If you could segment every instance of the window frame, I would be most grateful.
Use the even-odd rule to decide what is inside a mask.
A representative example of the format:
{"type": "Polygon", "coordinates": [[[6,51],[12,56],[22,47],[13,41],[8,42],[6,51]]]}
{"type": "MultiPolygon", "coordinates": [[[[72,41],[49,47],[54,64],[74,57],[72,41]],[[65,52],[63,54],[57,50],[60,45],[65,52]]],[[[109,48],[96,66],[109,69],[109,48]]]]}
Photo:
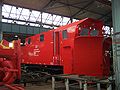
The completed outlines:
{"type": "Polygon", "coordinates": [[[45,38],[44,34],[41,34],[40,37],[40,42],[42,42],[46,39],[45,38]]]}
{"type": "Polygon", "coordinates": [[[27,43],[30,44],[31,44],[31,38],[28,38],[28,39],[27,43]]]}
{"type": "Polygon", "coordinates": [[[87,28],[82,28],[80,31],[79,36],[89,36],[89,31],[91,31],[87,28]],[[86,31],[87,31],[87,32],[86,33],[86,31]]]}
{"type": "Polygon", "coordinates": [[[62,39],[67,39],[68,38],[68,34],[67,30],[63,30],[62,33],[62,39]]]}
{"type": "Polygon", "coordinates": [[[94,29],[90,31],[90,36],[99,36],[99,30],[95,29],[94,29]]]}

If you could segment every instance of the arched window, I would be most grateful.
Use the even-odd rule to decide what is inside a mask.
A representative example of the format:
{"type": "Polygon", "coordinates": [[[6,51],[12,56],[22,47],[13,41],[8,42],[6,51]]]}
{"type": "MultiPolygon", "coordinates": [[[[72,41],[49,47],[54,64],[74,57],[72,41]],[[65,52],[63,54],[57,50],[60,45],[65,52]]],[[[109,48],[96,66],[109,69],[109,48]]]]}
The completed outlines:
{"type": "Polygon", "coordinates": [[[83,28],[80,33],[80,36],[88,36],[89,30],[90,29],[84,28],[83,28]]]}
{"type": "Polygon", "coordinates": [[[95,30],[91,30],[90,35],[93,36],[98,36],[99,32],[98,30],[94,29],[95,30]]]}

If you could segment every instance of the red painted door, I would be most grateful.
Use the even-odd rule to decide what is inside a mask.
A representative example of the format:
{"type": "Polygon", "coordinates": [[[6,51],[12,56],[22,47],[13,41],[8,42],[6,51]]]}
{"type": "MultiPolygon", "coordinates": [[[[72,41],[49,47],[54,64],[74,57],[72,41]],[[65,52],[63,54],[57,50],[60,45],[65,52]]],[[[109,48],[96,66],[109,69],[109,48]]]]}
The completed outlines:
{"type": "Polygon", "coordinates": [[[72,63],[73,59],[73,54],[71,46],[63,46],[63,50],[62,55],[63,53],[62,58],[63,56],[63,61],[64,65],[63,63],[64,69],[64,74],[73,74],[72,71],[73,66],[72,65],[73,61],[72,63]]]}
{"type": "Polygon", "coordinates": [[[60,63],[60,35],[59,34],[61,33],[57,32],[54,32],[54,64],[59,65],[60,63]]]}

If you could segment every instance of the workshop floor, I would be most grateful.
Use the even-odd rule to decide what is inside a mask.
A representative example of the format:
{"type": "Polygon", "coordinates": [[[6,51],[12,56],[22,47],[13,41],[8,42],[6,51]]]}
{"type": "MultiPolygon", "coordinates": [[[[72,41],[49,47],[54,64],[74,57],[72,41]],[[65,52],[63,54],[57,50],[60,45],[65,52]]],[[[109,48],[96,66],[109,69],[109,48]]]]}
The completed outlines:
{"type": "MultiPolygon", "coordinates": [[[[52,90],[51,82],[47,83],[42,83],[32,84],[28,84],[27,82],[25,89],[26,90],[52,90]]],[[[55,85],[58,87],[61,87],[54,90],[65,90],[65,88],[63,84],[59,85],[55,85]]],[[[74,88],[72,87],[70,87],[70,90],[81,90],[75,86],[74,88]]],[[[9,90],[9,89],[2,87],[0,87],[0,90],[9,90]]],[[[88,88],[88,90],[98,90],[96,88],[90,87],[92,88],[88,88]]],[[[100,89],[103,90],[107,90],[105,89],[100,89]]]]}
{"type": "MultiPolygon", "coordinates": [[[[36,85],[30,85],[32,86],[27,86],[26,85],[25,90],[52,90],[51,85],[38,85],[40,86],[36,85]]],[[[6,88],[1,88],[0,86],[0,90],[11,90],[6,88]]],[[[65,88],[56,88],[58,89],[54,89],[57,90],[65,90],[65,88]]],[[[87,90],[98,90],[95,88],[90,88],[87,90]]],[[[70,88],[70,90],[79,90],[81,89],[70,88]]],[[[105,89],[100,89],[103,90],[107,90],[105,89]]]]}
{"type": "MultiPolygon", "coordinates": [[[[38,84],[28,84],[27,82],[25,89],[26,90],[52,90],[51,85],[51,83],[44,83],[40,84],[42,83],[38,84]]],[[[11,90],[9,89],[8,88],[4,86],[0,86],[0,90],[11,90]]],[[[23,86],[23,85],[22,84],[22,86],[23,86]]]]}
{"type": "MultiPolygon", "coordinates": [[[[47,83],[45,84],[40,85],[42,84],[39,85],[27,85],[25,89],[26,90],[52,90],[52,88],[50,87],[52,87],[50,83],[49,84],[47,83]]],[[[63,87],[55,89],[56,90],[65,90],[65,87],[63,87]]],[[[71,86],[70,90],[81,90],[78,88],[74,88],[76,87],[72,88],[71,86]]],[[[97,90],[97,88],[95,88],[91,87],[93,88],[88,88],[88,90],[97,90]]],[[[103,90],[107,90],[105,89],[100,89],[103,90]]],[[[57,86],[58,86],[58,85],[57,84],[57,86]]],[[[63,86],[63,85],[62,84],[62,86],[63,86]]]]}
{"type": "Polygon", "coordinates": [[[32,85],[34,86],[28,86],[24,89],[27,90],[52,90],[51,85],[38,86],[32,85]]]}
{"type": "Polygon", "coordinates": [[[26,90],[52,90],[51,80],[49,83],[49,81],[46,83],[41,82],[35,83],[27,83],[25,89],[26,90]]]}

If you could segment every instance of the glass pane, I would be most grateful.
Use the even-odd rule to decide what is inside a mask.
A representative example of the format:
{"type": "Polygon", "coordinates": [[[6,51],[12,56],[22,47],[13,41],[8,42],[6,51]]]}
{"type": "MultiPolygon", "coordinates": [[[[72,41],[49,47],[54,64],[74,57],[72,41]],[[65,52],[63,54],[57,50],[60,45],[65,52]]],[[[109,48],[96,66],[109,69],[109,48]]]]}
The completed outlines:
{"type": "Polygon", "coordinates": [[[97,30],[92,30],[90,33],[91,36],[98,36],[99,31],[97,30]]]}
{"type": "Polygon", "coordinates": [[[31,38],[28,39],[28,44],[32,43],[31,42],[31,38]]]}
{"type": "Polygon", "coordinates": [[[83,28],[80,33],[81,36],[88,36],[89,30],[90,29],[84,28],[83,28]]]}
{"type": "Polygon", "coordinates": [[[62,31],[62,35],[63,39],[66,39],[68,37],[67,32],[67,30],[63,30],[65,31],[62,31]]]}
{"type": "Polygon", "coordinates": [[[44,35],[42,35],[44,34],[40,35],[40,41],[44,41],[44,35]]]}

